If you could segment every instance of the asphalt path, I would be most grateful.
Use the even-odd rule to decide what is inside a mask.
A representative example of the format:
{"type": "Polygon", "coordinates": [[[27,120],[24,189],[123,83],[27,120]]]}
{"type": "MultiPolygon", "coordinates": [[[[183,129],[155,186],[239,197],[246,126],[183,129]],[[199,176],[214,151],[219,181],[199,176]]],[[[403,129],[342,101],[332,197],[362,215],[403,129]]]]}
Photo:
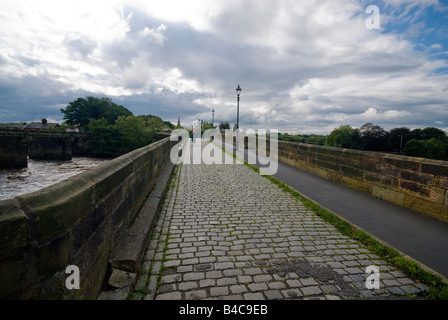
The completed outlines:
{"type": "MultiPolygon", "coordinates": [[[[398,250],[403,254],[417,261],[448,279],[448,223],[435,219],[375,197],[369,194],[357,191],[284,163],[278,161],[278,170],[273,176],[326,209],[332,212],[398,250]]],[[[258,162],[252,164],[262,168],[269,165],[262,165],[258,162]]],[[[232,146],[225,143],[224,147],[228,150],[232,150],[232,146]]],[[[248,151],[245,150],[244,160],[248,160],[248,151]]],[[[258,156],[263,159],[266,164],[266,157],[258,156]]]]}

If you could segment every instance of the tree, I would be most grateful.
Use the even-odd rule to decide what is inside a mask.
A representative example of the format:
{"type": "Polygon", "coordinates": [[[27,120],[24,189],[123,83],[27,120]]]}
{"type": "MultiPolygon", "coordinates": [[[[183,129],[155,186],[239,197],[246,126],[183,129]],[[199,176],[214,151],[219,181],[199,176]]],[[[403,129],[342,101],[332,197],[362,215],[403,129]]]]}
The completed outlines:
{"type": "Polygon", "coordinates": [[[362,136],[362,141],[361,148],[365,150],[369,150],[374,151],[384,150],[384,147],[386,143],[387,137],[387,133],[384,129],[377,125],[371,123],[367,123],[360,127],[360,131],[362,136]]]}
{"type": "Polygon", "coordinates": [[[321,135],[311,135],[307,138],[306,138],[305,142],[309,144],[324,145],[325,145],[325,143],[326,137],[321,135]]]}
{"type": "Polygon", "coordinates": [[[118,118],[115,125],[120,134],[121,138],[121,151],[126,153],[135,149],[140,148],[152,142],[153,133],[150,129],[145,126],[143,119],[132,115],[127,117],[121,116],[118,118]]]}
{"type": "Polygon", "coordinates": [[[428,140],[424,140],[412,139],[408,142],[406,144],[403,150],[405,154],[409,156],[420,157],[443,160],[446,156],[445,147],[442,141],[435,138],[432,138],[428,140]]]}
{"type": "Polygon", "coordinates": [[[401,128],[394,128],[390,130],[387,136],[387,142],[386,146],[387,150],[394,152],[400,152],[400,145],[401,147],[401,151],[403,148],[410,139],[411,135],[411,131],[409,128],[403,127],[399,127],[401,128]]]}
{"type": "Polygon", "coordinates": [[[146,127],[150,128],[155,131],[160,131],[164,129],[174,129],[175,127],[171,122],[167,121],[163,121],[160,117],[152,115],[140,115],[136,117],[143,119],[142,120],[144,121],[146,127]]]}
{"type": "Polygon", "coordinates": [[[212,124],[211,122],[203,121],[202,124],[202,133],[209,129],[211,129],[215,128],[212,124]]]}
{"type": "Polygon", "coordinates": [[[429,158],[433,159],[444,160],[446,157],[446,148],[442,140],[443,139],[430,138],[432,139],[427,140],[426,143],[427,152],[426,157],[429,158]]]}
{"type": "Polygon", "coordinates": [[[422,140],[423,138],[422,129],[418,128],[417,129],[413,129],[410,134],[409,138],[412,139],[422,140]]]}
{"type": "Polygon", "coordinates": [[[228,129],[230,129],[230,125],[229,122],[223,122],[221,121],[219,125],[220,130],[222,131],[228,129]]]}
{"type": "Polygon", "coordinates": [[[331,146],[343,148],[358,148],[361,141],[361,134],[359,130],[351,127],[350,125],[341,125],[340,127],[333,130],[328,137],[328,145],[331,146]]]}
{"type": "Polygon", "coordinates": [[[129,116],[133,113],[121,105],[114,104],[110,98],[99,98],[91,96],[84,98],[79,98],[69,103],[65,109],[59,109],[64,115],[63,119],[70,125],[76,125],[84,129],[88,128],[91,119],[95,119],[98,120],[102,118],[109,124],[113,125],[119,116],[129,116]]]}
{"type": "Polygon", "coordinates": [[[87,147],[91,152],[92,154],[102,156],[114,156],[120,153],[121,145],[121,136],[119,131],[116,126],[109,124],[104,118],[98,119],[91,119],[88,126],[88,129],[91,134],[91,139],[87,143],[87,147]]]}
{"type": "Polygon", "coordinates": [[[443,130],[433,127],[428,127],[426,128],[421,130],[422,139],[427,140],[429,140],[433,138],[441,140],[448,136],[447,135],[443,130]]]}

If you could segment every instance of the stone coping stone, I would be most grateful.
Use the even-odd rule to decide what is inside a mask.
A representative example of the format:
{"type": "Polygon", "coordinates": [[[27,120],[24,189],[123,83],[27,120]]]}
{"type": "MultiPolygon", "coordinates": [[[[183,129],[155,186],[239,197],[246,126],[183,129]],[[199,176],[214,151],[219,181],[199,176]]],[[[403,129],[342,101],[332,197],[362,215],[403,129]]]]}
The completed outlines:
{"type": "Polygon", "coordinates": [[[119,238],[116,245],[109,256],[109,263],[112,268],[133,273],[138,273],[141,266],[141,262],[143,258],[144,252],[147,246],[148,237],[157,217],[157,213],[163,201],[163,196],[168,185],[169,180],[175,167],[170,161],[163,169],[153,190],[144,204],[131,226],[119,238]]]}

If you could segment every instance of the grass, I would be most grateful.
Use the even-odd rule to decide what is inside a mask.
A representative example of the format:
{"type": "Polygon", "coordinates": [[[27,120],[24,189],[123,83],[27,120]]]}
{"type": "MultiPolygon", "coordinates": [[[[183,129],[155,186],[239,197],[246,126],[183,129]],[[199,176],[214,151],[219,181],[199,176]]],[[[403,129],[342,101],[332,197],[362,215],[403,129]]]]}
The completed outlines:
{"type": "MultiPolygon", "coordinates": [[[[161,283],[162,274],[163,270],[163,264],[166,260],[165,255],[166,255],[167,247],[166,245],[170,234],[168,229],[168,232],[160,234],[158,240],[161,242],[165,242],[165,245],[163,249],[163,255],[161,260],[153,259],[151,260],[151,264],[148,270],[141,270],[141,275],[147,275],[146,286],[137,288],[133,287],[126,300],[140,300],[144,296],[148,294],[149,292],[147,288],[150,282],[150,276],[153,270],[153,263],[157,261],[161,261],[162,265],[159,270],[157,276],[157,286],[159,287],[161,283]],[[166,236],[166,239],[164,241],[160,241],[160,236],[166,236]]],[[[178,173],[181,170],[182,164],[175,168],[167,183],[167,188],[161,200],[162,204],[159,209],[157,213],[157,220],[162,217],[162,212],[165,207],[164,201],[167,195],[170,191],[176,187],[176,194],[177,192],[179,183],[176,184],[178,173]]],[[[151,241],[155,238],[157,233],[154,228],[149,235],[147,245],[149,246],[151,241]]]]}
{"type": "MultiPolygon", "coordinates": [[[[168,189],[167,193],[171,190],[175,188],[175,195],[174,202],[176,202],[178,189],[179,189],[179,181],[180,173],[182,169],[182,162],[181,164],[177,166],[173,174],[170,178],[169,191],[168,189]]],[[[169,232],[169,227],[167,234],[161,233],[161,235],[166,235],[166,240],[161,242],[165,242],[165,245],[163,249],[163,255],[161,261],[162,264],[159,271],[157,275],[157,287],[160,287],[162,283],[161,284],[162,275],[163,277],[164,263],[167,261],[166,256],[166,251],[168,250],[167,246],[170,233],[169,232]]],[[[171,225],[171,221],[170,219],[169,226],[170,227],[171,225]]],[[[160,237],[159,240],[160,242],[160,237]]]]}
{"type": "MultiPolygon", "coordinates": [[[[408,276],[418,282],[425,284],[430,288],[427,292],[427,297],[433,299],[448,300],[448,284],[440,277],[424,269],[416,262],[402,256],[399,251],[379,241],[369,234],[359,229],[335,214],[321,207],[316,203],[301,194],[296,190],[272,176],[264,175],[265,177],[298,200],[308,209],[313,211],[320,217],[334,226],[338,231],[347,236],[362,243],[368,250],[377,255],[389,264],[401,270],[408,276]]],[[[247,166],[259,174],[260,169],[244,160],[240,159],[247,166]]],[[[236,155],[221,147],[226,152],[236,158],[236,155]]]]}

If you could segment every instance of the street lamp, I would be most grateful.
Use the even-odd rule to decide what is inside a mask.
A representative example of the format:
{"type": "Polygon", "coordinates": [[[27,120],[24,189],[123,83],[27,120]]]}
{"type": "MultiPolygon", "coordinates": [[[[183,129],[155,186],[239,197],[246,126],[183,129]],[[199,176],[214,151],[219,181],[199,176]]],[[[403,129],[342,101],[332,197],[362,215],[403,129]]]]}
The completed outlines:
{"type": "Polygon", "coordinates": [[[213,108],[212,113],[212,127],[214,127],[214,115],[215,111],[213,108]]]}
{"type": "Polygon", "coordinates": [[[239,130],[239,106],[240,96],[242,89],[238,83],[238,87],[236,88],[237,100],[237,122],[236,129],[239,130]]]}

